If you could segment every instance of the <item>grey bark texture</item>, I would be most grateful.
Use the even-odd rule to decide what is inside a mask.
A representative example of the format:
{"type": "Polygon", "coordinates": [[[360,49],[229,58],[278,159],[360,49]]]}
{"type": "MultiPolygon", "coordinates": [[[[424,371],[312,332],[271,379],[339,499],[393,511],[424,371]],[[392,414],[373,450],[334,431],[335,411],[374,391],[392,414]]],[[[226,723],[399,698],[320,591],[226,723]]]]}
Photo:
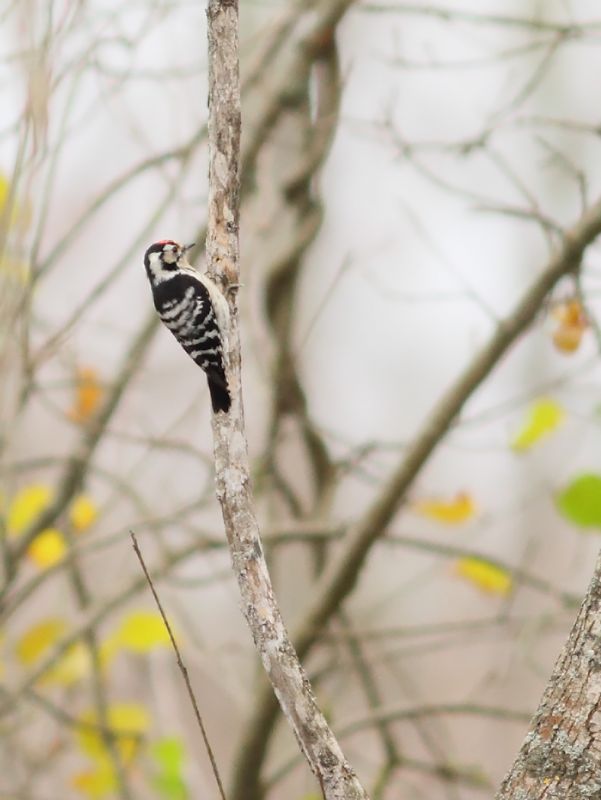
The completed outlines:
{"type": "MultiPolygon", "coordinates": [[[[316,703],[311,687],[288,636],[274,594],[263,553],[250,484],[249,468],[240,385],[240,347],[235,302],[229,292],[232,323],[229,333],[229,379],[233,402],[230,413],[213,415],[213,423],[217,494],[221,504],[227,537],[242,600],[242,608],[274,692],[307,760],[318,780],[325,798],[333,800],[359,800],[367,797],[316,703]]],[[[239,269],[238,225],[240,180],[239,159],[241,124],[238,49],[238,9],[236,0],[210,0],[208,8],[209,66],[209,210],[206,249],[209,272],[227,289],[238,283],[239,269]]]]}
{"type": "Polygon", "coordinates": [[[569,637],[557,661],[552,675],[517,758],[496,796],[496,800],[597,800],[601,797],[601,554],[597,561],[594,575],[569,637]]]}

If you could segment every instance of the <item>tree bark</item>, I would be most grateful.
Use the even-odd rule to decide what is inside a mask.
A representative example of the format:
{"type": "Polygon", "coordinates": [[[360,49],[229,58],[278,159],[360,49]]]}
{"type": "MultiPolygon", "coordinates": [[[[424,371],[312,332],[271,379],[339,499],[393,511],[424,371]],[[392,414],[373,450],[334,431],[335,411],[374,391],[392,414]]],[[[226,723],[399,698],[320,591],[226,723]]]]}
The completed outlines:
{"type": "Polygon", "coordinates": [[[567,642],[557,661],[551,677],[517,758],[496,796],[496,800],[591,800],[601,798],[601,554],[597,561],[594,575],[567,642]]]}
{"type": "MultiPolygon", "coordinates": [[[[232,408],[228,414],[219,413],[213,416],[214,447],[217,493],[221,506],[234,569],[242,598],[242,608],[273,689],[327,800],[366,800],[367,796],[344,755],[316,702],[309,682],[286,631],[273,590],[263,553],[251,490],[240,381],[240,347],[235,302],[231,290],[229,296],[232,321],[229,333],[229,364],[228,377],[232,398],[232,408]]],[[[239,161],[241,123],[238,48],[238,0],[209,0],[208,12],[209,64],[209,209],[206,248],[209,272],[227,289],[238,284],[239,268],[239,246],[238,235],[240,182],[239,161]]]]}

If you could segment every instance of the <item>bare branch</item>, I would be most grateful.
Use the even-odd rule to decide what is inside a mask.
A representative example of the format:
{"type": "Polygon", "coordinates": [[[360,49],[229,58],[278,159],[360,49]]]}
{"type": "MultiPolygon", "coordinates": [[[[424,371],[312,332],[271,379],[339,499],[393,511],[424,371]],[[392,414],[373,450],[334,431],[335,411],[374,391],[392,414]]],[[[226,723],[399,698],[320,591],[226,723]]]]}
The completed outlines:
{"type": "MultiPolygon", "coordinates": [[[[578,272],[584,251],[601,232],[601,199],[588,211],[571,230],[566,232],[561,246],[507,318],[498,325],[491,338],[437,404],[426,420],[422,429],[376,500],[346,536],[347,546],[338,559],[331,564],[312,594],[313,600],[293,640],[300,658],[304,659],[313,648],[324,627],[352,591],[372,547],[382,536],[405,500],[407,493],[426,462],[443,439],[466,402],[497,365],[504,354],[533,321],[549,293],[560,279],[566,275],[578,272]]],[[[264,687],[248,726],[248,736],[243,745],[250,754],[244,765],[247,797],[255,798],[258,794],[251,794],[250,787],[255,780],[258,792],[259,771],[257,753],[265,754],[277,715],[277,705],[268,689],[264,687]]],[[[240,793],[233,800],[243,800],[240,793]]]]}
{"type": "Polygon", "coordinates": [[[593,20],[581,24],[553,22],[533,17],[490,14],[461,9],[403,2],[394,2],[387,4],[370,2],[361,7],[366,12],[413,15],[435,18],[444,22],[455,21],[477,26],[495,26],[527,30],[552,32],[566,36],[574,36],[596,31],[601,27],[601,21],[593,20]]]}
{"type": "MultiPolygon", "coordinates": [[[[229,346],[229,379],[233,402],[230,413],[213,415],[213,423],[217,492],[221,505],[234,568],[243,602],[243,611],[277,698],[321,787],[325,797],[334,800],[367,798],[366,794],[347,761],[317,704],[308,680],[291,644],[274,594],[263,553],[250,485],[250,475],[240,385],[240,349],[236,309],[232,302],[232,321],[229,346]]],[[[209,212],[206,248],[209,271],[227,286],[238,285],[239,267],[238,219],[239,211],[239,188],[240,106],[238,48],[238,15],[237,0],[210,0],[208,10],[209,66],[209,212]]]]}
{"type": "MultiPolygon", "coordinates": [[[[299,11],[305,8],[304,0],[300,0],[294,6],[286,10],[266,41],[265,46],[260,48],[244,86],[249,94],[255,93],[260,98],[259,111],[255,118],[255,123],[242,148],[242,171],[251,175],[263,139],[286,108],[285,99],[292,76],[296,76],[306,60],[312,57],[314,43],[330,28],[351,4],[353,0],[332,0],[320,2],[320,14],[307,26],[298,25],[299,11]]],[[[19,560],[35,537],[44,528],[52,526],[81,484],[100,438],[150,343],[159,323],[156,315],[153,311],[142,323],[133,338],[129,353],[135,355],[134,359],[125,358],[104,405],[95,421],[86,433],[80,446],[80,450],[69,463],[61,479],[54,503],[42,512],[20,539],[16,547],[10,551],[7,561],[4,585],[0,587],[0,608],[7,592],[14,581],[19,560]]],[[[205,237],[205,227],[201,225],[196,237],[200,243],[205,237]]],[[[107,282],[104,278],[95,291],[94,298],[105,288],[107,282]]],[[[243,195],[251,181],[245,181],[240,189],[243,195]]],[[[184,149],[180,157],[186,158],[188,152],[184,149]]],[[[203,130],[197,136],[202,139],[203,130]]],[[[73,324],[73,316],[67,325],[73,324]]]]}
{"type": "Polygon", "coordinates": [[[564,241],[549,263],[526,292],[512,313],[501,322],[489,340],[432,411],[419,434],[381,494],[350,533],[348,546],[338,563],[334,564],[315,593],[315,601],[301,626],[298,641],[299,652],[303,654],[309,651],[315,642],[316,631],[321,629],[354,586],[361,568],[372,546],[383,533],[405,500],[407,491],[422,467],[446,433],[466,402],[497,365],[500,359],[533,321],[550,291],[561,278],[579,270],[584,250],[601,232],[601,199],[564,235],[564,241]]]}

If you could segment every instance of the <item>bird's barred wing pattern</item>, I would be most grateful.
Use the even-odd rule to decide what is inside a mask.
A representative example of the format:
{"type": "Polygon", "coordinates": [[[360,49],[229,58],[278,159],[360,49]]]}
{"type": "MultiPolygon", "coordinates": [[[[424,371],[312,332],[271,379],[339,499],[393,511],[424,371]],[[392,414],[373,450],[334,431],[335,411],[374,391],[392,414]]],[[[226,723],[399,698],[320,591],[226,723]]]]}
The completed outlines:
{"type": "Polygon", "coordinates": [[[162,321],[186,352],[207,374],[214,410],[229,410],[230,399],[224,365],[222,336],[209,293],[203,283],[192,275],[179,273],[156,287],[154,292],[155,306],[162,321]]]}

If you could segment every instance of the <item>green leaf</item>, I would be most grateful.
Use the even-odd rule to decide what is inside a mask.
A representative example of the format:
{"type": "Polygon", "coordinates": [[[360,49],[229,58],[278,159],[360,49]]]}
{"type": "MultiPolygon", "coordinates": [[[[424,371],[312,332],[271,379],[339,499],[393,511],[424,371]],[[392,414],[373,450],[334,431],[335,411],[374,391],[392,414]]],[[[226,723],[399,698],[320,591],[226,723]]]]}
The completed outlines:
{"type": "Polygon", "coordinates": [[[151,754],[154,759],[163,772],[180,775],[183,766],[184,754],[184,747],[181,739],[174,737],[165,737],[154,742],[151,747],[151,754]]]}
{"type": "Polygon", "coordinates": [[[188,791],[182,773],[184,758],[184,747],[182,741],[175,737],[166,737],[153,743],[150,749],[151,755],[159,767],[159,772],[153,777],[153,784],[158,793],[166,800],[188,800],[188,791]]]}
{"type": "Polygon", "coordinates": [[[601,476],[594,474],[583,474],[574,479],[571,483],[558,494],[556,501],[559,510],[569,521],[581,527],[588,528],[601,528],[601,476]]]}
{"type": "Polygon", "coordinates": [[[152,783],[156,791],[166,800],[187,800],[188,796],[188,791],[186,785],[180,777],[166,774],[159,774],[153,778],[152,783]]]}

